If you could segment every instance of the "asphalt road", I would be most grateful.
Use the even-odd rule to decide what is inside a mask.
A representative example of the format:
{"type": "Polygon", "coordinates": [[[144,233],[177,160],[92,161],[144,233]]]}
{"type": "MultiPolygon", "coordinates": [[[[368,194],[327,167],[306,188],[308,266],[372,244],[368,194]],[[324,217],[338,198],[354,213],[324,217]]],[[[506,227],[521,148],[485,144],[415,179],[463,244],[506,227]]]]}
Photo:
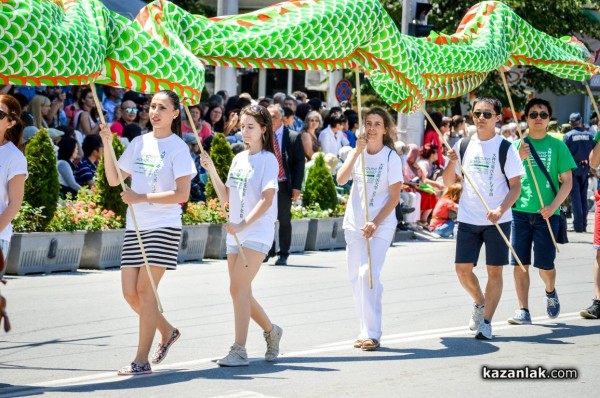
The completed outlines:
{"type": "MultiPolygon", "coordinates": [[[[185,264],[166,275],[159,289],[166,317],[182,331],[182,337],[172,348],[167,359],[151,375],[132,378],[116,376],[116,370],[132,361],[137,343],[137,319],[120,294],[120,275],[118,271],[88,271],[41,276],[11,277],[3,292],[8,298],[13,331],[0,334],[0,397],[23,396],[65,397],[85,394],[95,397],[375,397],[402,396],[406,397],[521,396],[539,397],[558,394],[571,397],[596,397],[600,388],[600,322],[581,319],[577,313],[591,303],[593,289],[591,272],[594,256],[591,234],[570,234],[571,243],[560,247],[557,290],[563,307],[560,317],[552,321],[545,316],[544,289],[539,277],[533,272],[530,298],[533,326],[511,326],[506,321],[517,307],[511,267],[505,269],[504,293],[493,322],[494,339],[489,342],[476,340],[468,329],[471,301],[456,279],[453,263],[454,241],[418,241],[396,244],[389,250],[383,274],[384,304],[382,349],[368,353],[352,348],[358,327],[345,265],[345,251],[313,252],[290,257],[289,266],[264,266],[254,283],[254,293],[273,321],[283,327],[282,354],[277,363],[264,362],[265,345],[260,328],[252,323],[247,348],[252,364],[243,368],[218,368],[213,360],[226,354],[233,340],[233,318],[225,260],[185,264]],[[484,380],[484,365],[489,369],[516,368],[575,369],[578,378],[570,380],[484,380]]],[[[476,270],[483,284],[486,279],[484,268],[476,270]]]]}

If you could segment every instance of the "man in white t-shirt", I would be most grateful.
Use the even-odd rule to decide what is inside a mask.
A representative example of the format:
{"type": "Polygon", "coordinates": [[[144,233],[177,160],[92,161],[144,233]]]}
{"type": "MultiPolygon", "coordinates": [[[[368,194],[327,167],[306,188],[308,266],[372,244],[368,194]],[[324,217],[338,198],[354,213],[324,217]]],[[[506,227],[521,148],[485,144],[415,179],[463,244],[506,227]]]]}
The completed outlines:
{"type": "Polygon", "coordinates": [[[514,147],[507,142],[503,144],[503,138],[495,133],[495,124],[501,120],[501,102],[488,96],[475,99],[473,113],[477,133],[473,135],[461,154],[462,138],[448,153],[450,161],[443,174],[444,184],[448,186],[456,181],[456,177],[461,174],[459,161],[490,208],[488,212],[470,183],[465,183],[459,204],[457,241],[455,262],[457,275],[462,285],[474,301],[472,315],[469,324],[470,329],[476,331],[476,339],[492,339],[491,321],[502,293],[503,280],[502,278],[503,266],[509,263],[509,250],[495,224],[501,228],[508,239],[510,235],[512,216],[511,207],[520,195],[521,187],[521,177],[524,172],[518,153],[514,147]],[[473,271],[479,256],[480,248],[485,243],[486,249],[486,257],[488,280],[484,294],[473,271]]]}

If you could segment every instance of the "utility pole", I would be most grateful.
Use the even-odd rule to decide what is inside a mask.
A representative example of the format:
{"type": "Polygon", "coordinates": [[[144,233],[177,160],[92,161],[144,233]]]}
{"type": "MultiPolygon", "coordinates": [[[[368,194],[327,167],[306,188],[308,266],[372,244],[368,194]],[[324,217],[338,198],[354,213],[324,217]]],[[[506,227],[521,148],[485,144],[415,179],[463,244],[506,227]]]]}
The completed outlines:
{"type": "MultiPolygon", "coordinates": [[[[424,115],[420,110],[418,112],[411,114],[398,113],[397,127],[398,131],[398,139],[408,144],[410,143],[422,146],[424,127],[424,115]]],[[[402,0],[402,18],[401,33],[406,35],[410,34],[414,35],[416,32],[415,26],[426,24],[426,19],[422,15],[416,16],[417,12],[420,11],[424,4],[428,4],[428,0],[402,0]]]]}
{"type": "MultiPolygon", "coordinates": [[[[217,66],[215,69],[215,92],[222,90],[226,90],[229,95],[236,95],[238,91],[237,76],[237,69],[230,67],[217,66]]],[[[218,0],[217,5],[217,16],[234,15],[239,13],[239,0],[218,0]]]]}

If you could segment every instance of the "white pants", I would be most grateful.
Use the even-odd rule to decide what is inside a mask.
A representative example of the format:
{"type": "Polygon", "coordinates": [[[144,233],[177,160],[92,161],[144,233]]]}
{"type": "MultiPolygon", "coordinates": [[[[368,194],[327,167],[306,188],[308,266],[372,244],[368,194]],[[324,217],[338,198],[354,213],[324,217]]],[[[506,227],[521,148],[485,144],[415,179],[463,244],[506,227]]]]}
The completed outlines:
{"type": "Polygon", "coordinates": [[[360,232],[356,232],[345,230],[345,236],[347,244],[346,249],[349,275],[353,291],[355,305],[360,321],[360,328],[359,339],[371,338],[380,340],[382,333],[381,328],[382,318],[382,300],[383,286],[380,281],[380,277],[386,253],[393,239],[394,230],[379,230],[370,241],[371,263],[373,288],[369,289],[369,276],[366,241],[360,232]]]}

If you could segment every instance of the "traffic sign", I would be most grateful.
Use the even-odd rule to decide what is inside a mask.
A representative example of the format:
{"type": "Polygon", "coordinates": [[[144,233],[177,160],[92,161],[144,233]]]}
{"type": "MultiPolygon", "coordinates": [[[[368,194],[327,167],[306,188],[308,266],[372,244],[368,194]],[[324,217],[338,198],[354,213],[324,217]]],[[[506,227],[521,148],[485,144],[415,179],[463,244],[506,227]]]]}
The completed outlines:
{"type": "Polygon", "coordinates": [[[335,94],[337,101],[341,103],[350,100],[352,96],[352,85],[350,81],[346,79],[341,79],[337,84],[335,90],[335,94]]]}

